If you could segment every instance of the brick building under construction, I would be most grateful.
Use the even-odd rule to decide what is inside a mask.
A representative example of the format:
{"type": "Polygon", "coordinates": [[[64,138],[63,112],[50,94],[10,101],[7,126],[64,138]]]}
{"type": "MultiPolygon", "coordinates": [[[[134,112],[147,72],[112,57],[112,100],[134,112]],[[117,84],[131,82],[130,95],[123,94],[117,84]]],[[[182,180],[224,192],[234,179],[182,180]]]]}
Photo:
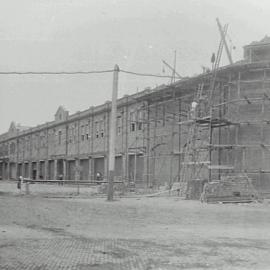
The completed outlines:
{"type": "MultiPolygon", "coordinates": [[[[259,42],[254,42],[244,47],[244,59],[236,63],[216,69],[213,86],[213,70],[197,76],[183,79],[169,85],[163,85],[151,90],[147,90],[119,99],[117,105],[116,151],[115,162],[116,178],[127,183],[134,182],[136,186],[156,187],[162,185],[197,179],[218,180],[223,176],[243,173],[249,176],[258,190],[270,191],[270,38],[266,37],[259,42]],[[197,97],[197,105],[195,115],[191,115],[191,105],[197,97]]],[[[55,120],[32,128],[27,128],[11,123],[8,133],[0,135],[0,178],[5,179],[14,179],[21,175],[27,178],[38,179],[58,179],[61,174],[65,180],[94,180],[99,171],[106,180],[108,173],[108,153],[110,113],[111,102],[92,107],[87,110],[70,115],[66,109],[60,106],[55,115],[55,120]]]]}

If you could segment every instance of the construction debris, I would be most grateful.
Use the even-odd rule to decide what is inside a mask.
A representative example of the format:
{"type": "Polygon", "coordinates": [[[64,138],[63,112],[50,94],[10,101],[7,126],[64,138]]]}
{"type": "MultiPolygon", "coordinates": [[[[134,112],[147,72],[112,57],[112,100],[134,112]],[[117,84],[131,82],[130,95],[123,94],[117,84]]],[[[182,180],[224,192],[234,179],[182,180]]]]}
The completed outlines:
{"type": "Polygon", "coordinates": [[[201,196],[201,201],[209,203],[241,203],[246,202],[244,203],[256,201],[259,199],[258,193],[254,187],[251,180],[248,176],[244,175],[238,175],[236,176],[232,176],[224,177],[220,180],[211,182],[204,185],[203,192],[201,196]]]}

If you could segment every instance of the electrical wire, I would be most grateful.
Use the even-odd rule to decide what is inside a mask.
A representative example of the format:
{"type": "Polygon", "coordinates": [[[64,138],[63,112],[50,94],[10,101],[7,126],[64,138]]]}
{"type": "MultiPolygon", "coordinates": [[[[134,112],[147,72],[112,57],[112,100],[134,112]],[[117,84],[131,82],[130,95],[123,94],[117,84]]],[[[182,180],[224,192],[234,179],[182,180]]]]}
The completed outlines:
{"type": "Polygon", "coordinates": [[[93,74],[110,73],[114,71],[115,70],[102,70],[100,71],[60,71],[56,72],[46,71],[21,71],[23,72],[15,71],[0,71],[0,75],[78,75],[83,74],[81,75],[88,74],[93,74]]]}
{"type": "MultiPolygon", "coordinates": [[[[83,75],[94,74],[111,73],[115,71],[113,70],[101,70],[99,71],[52,71],[0,71],[0,75],[83,75]]],[[[123,70],[122,69],[118,71],[120,72],[133,75],[147,77],[167,78],[171,78],[173,76],[169,75],[164,75],[145,73],[140,73],[131,71],[123,70]]]]}
{"type": "Polygon", "coordinates": [[[172,78],[172,76],[170,75],[163,75],[155,74],[145,73],[141,73],[130,71],[120,69],[120,73],[121,72],[128,74],[139,76],[150,77],[166,78],[172,78]]]}

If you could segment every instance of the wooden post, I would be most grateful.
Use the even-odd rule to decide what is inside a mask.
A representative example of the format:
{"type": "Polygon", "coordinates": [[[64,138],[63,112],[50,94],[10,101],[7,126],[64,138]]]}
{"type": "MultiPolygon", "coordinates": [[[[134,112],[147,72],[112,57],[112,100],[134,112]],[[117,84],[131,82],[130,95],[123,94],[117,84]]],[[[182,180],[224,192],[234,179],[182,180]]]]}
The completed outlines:
{"type": "Polygon", "coordinates": [[[49,164],[48,166],[49,162],[47,158],[44,162],[44,180],[48,180],[49,179],[48,168],[49,164]]]}
{"type": "Polygon", "coordinates": [[[26,195],[30,195],[30,193],[29,182],[26,182],[25,185],[25,193],[26,195]]]}
{"type": "MultiPolygon", "coordinates": [[[[176,104],[175,95],[175,89],[173,92],[173,97],[174,99],[172,103],[173,113],[173,117],[172,122],[173,120],[171,127],[171,139],[170,150],[171,154],[170,159],[170,180],[169,186],[171,187],[174,181],[173,175],[174,159],[174,148],[175,130],[175,125],[176,115],[175,108],[176,104]]],[[[166,114],[164,118],[165,122],[166,120],[166,114]]]]}
{"type": "Polygon", "coordinates": [[[25,174],[25,164],[23,159],[22,163],[21,167],[22,165],[21,170],[21,176],[26,177],[25,174]]]}
{"type": "Polygon", "coordinates": [[[40,177],[40,162],[41,161],[37,160],[36,165],[36,180],[39,180],[40,179],[39,175],[40,177]]]}
{"type": "MultiPolygon", "coordinates": [[[[261,164],[259,178],[259,189],[263,188],[261,186],[262,173],[260,172],[266,168],[266,166],[265,166],[267,162],[265,162],[266,154],[266,150],[263,146],[263,148],[261,148],[261,164]]],[[[265,122],[263,121],[261,121],[261,140],[261,144],[263,144],[265,143],[264,139],[265,133],[264,135],[264,130],[265,122]]],[[[264,121],[265,113],[265,99],[263,99],[262,102],[261,119],[263,119],[264,121]]],[[[264,68],[263,75],[263,88],[264,94],[266,91],[266,71],[264,68]]]]}
{"type": "MultiPolygon", "coordinates": [[[[134,170],[133,177],[134,175],[133,180],[134,184],[136,183],[137,173],[137,156],[138,152],[137,150],[138,144],[137,139],[138,141],[138,121],[139,123],[138,114],[138,104],[136,101],[135,122],[136,120],[135,125],[135,147],[134,164],[134,170]]],[[[138,94],[138,90],[137,88],[137,92],[138,94]]]]}
{"type": "Polygon", "coordinates": [[[20,176],[19,173],[19,169],[18,171],[19,166],[17,161],[15,164],[15,177],[16,179],[20,176]]]}
{"type": "Polygon", "coordinates": [[[221,37],[222,40],[225,47],[226,52],[230,63],[232,66],[233,62],[232,57],[230,52],[226,41],[226,37],[223,29],[222,28],[222,27],[218,18],[216,18],[216,19],[218,26],[221,37]]]}
{"type": "Polygon", "coordinates": [[[92,178],[92,159],[90,156],[88,159],[89,166],[88,167],[88,180],[90,180],[91,182],[92,178]]]}
{"type": "Polygon", "coordinates": [[[152,180],[151,184],[153,188],[154,187],[156,183],[155,179],[156,177],[155,171],[156,169],[156,149],[155,151],[156,143],[156,133],[158,117],[158,111],[157,104],[155,104],[155,119],[154,123],[153,138],[153,145],[151,150],[151,156],[153,156],[152,173],[152,180]]]}
{"type": "Polygon", "coordinates": [[[147,129],[146,137],[147,143],[146,147],[147,161],[147,188],[149,188],[151,178],[150,177],[150,153],[151,155],[150,146],[150,114],[150,109],[148,101],[147,103],[147,113],[146,117],[147,129]]]}
{"type": "MultiPolygon", "coordinates": [[[[178,158],[178,182],[180,182],[181,165],[181,159],[182,155],[181,153],[182,149],[181,144],[181,134],[182,132],[181,125],[177,125],[179,126],[178,129],[178,145],[179,143],[178,149],[179,153],[178,158]]],[[[179,117],[178,115],[179,119],[178,117],[179,124],[182,120],[182,117],[181,112],[182,108],[181,104],[182,106],[182,101],[183,100],[179,99],[178,104],[178,111],[179,117]]]]}
{"type": "Polygon", "coordinates": [[[75,159],[75,180],[77,183],[77,195],[81,194],[80,193],[80,188],[79,184],[80,176],[81,172],[80,159],[76,158],[78,159],[75,159]]]}
{"type": "Polygon", "coordinates": [[[58,163],[56,158],[54,161],[54,175],[53,173],[54,177],[54,180],[57,180],[58,178],[58,171],[57,167],[58,163]]]}
{"type": "Polygon", "coordinates": [[[67,163],[66,165],[67,161],[66,159],[63,159],[63,180],[66,180],[67,172],[67,165],[66,167],[67,163]]]}
{"type": "Polygon", "coordinates": [[[115,169],[115,147],[116,127],[116,122],[117,104],[118,84],[118,80],[119,68],[116,64],[114,68],[113,81],[112,101],[111,108],[111,117],[110,126],[109,147],[109,170],[108,185],[108,189],[107,200],[109,201],[113,201],[113,185],[115,169]]]}
{"type": "Polygon", "coordinates": [[[33,177],[32,168],[33,168],[32,164],[32,160],[29,160],[29,161],[28,165],[29,163],[28,167],[29,165],[28,172],[28,176],[31,180],[33,177]]]}
{"type": "Polygon", "coordinates": [[[10,161],[8,161],[7,166],[7,170],[6,179],[9,180],[10,180],[10,176],[11,174],[10,169],[11,165],[10,167],[10,161]]]}
{"type": "Polygon", "coordinates": [[[125,174],[124,176],[127,181],[129,187],[130,183],[129,174],[129,142],[128,138],[129,126],[129,105],[128,107],[129,100],[128,96],[126,96],[125,101],[125,111],[124,115],[125,119],[125,128],[123,124],[123,133],[125,129],[124,137],[125,136],[124,140],[125,138],[125,174]]]}

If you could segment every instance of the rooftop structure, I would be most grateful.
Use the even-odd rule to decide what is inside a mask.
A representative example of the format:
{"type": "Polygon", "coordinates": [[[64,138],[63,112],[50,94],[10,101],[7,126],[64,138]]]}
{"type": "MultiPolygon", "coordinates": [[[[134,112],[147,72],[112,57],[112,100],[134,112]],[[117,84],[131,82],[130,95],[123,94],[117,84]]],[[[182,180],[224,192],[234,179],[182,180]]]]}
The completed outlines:
{"type": "Polygon", "coordinates": [[[269,36],[265,36],[262,40],[258,41],[254,41],[248,45],[244,46],[244,60],[246,60],[248,62],[265,62],[270,61],[270,38],[269,36]]]}

